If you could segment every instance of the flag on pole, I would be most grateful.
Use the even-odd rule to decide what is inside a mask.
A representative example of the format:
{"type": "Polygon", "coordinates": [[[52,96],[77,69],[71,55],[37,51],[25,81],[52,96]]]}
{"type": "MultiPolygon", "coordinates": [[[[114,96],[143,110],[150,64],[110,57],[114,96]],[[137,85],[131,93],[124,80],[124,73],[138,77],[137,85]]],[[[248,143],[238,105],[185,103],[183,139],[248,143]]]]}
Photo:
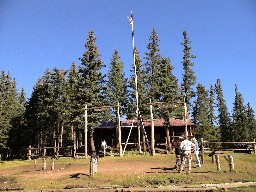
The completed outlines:
{"type": "Polygon", "coordinates": [[[131,26],[133,26],[133,16],[131,11],[131,16],[129,17],[130,16],[127,17],[131,26]]]}

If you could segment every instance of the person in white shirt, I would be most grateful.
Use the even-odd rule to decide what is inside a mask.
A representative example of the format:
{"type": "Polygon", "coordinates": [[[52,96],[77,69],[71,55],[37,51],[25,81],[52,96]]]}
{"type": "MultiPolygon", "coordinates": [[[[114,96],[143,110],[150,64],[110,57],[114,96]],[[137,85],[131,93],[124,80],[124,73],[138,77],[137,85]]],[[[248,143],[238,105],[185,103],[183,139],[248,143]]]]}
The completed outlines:
{"type": "Polygon", "coordinates": [[[200,168],[201,166],[199,155],[199,147],[198,142],[194,136],[191,140],[195,145],[195,152],[194,150],[196,164],[196,168],[200,168]]]}
{"type": "Polygon", "coordinates": [[[107,144],[105,140],[103,140],[101,144],[101,146],[103,150],[103,154],[105,157],[106,153],[107,144]]]}
{"type": "Polygon", "coordinates": [[[181,153],[181,164],[179,169],[179,173],[181,173],[182,172],[185,165],[186,163],[186,173],[190,173],[191,171],[191,164],[192,158],[191,153],[194,152],[195,148],[195,144],[190,141],[189,141],[187,136],[184,136],[184,140],[182,141],[180,145],[181,153]]]}

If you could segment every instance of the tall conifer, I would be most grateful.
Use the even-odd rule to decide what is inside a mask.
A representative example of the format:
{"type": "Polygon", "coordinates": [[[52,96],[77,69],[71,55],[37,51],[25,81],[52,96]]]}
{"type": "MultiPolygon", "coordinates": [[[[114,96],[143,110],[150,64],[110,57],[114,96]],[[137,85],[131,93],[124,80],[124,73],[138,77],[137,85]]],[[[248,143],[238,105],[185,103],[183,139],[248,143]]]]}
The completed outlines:
{"type": "MultiPolygon", "coordinates": [[[[106,104],[106,100],[104,96],[105,90],[106,89],[105,84],[105,79],[104,81],[105,75],[101,71],[105,65],[102,61],[97,47],[95,43],[96,39],[93,31],[89,31],[87,42],[85,44],[86,49],[84,53],[82,58],[80,58],[81,62],[81,66],[79,66],[80,82],[79,87],[80,85],[79,97],[80,95],[80,101],[85,107],[85,103],[89,107],[101,106],[106,104]]],[[[101,120],[103,116],[101,112],[97,112],[90,110],[88,112],[88,124],[90,139],[91,150],[95,152],[95,147],[93,137],[93,127],[97,126],[101,120]]]]}
{"type": "MultiPolygon", "coordinates": [[[[121,116],[124,115],[125,111],[125,110],[127,107],[127,80],[125,77],[124,68],[124,64],[121,60],[120,62],[120,57],[118,53],[118,50],[115,50],[112,56],[112,58],[110,64],[110,69],[108,72],[107,93],[106,91],[110,106],[111,105],[117,105],[118,101],[121,107],[120,110],[121,116]]],[[[117,115],[115,114],[114,114],[115,116],[117,115]]]]}
{"type": "Polygon", "coordinates": [[[194,134],[195,134],[197,138],[203,138],[210,141],[215,141],[218,139],[217,136],[216,128],[214,126],[211,122],[210,115],[211,115],[209,110],[211,104],[209,98],[208,93],[204,86],[198,83],[195,102],[193,108],[193,113],[192,111],[193,116],[193,120],[196,126],[195,127],[194,134]]]}
{"type": "MultiPolygon", "coordinates": [[[[148,52],[145,53],[146,57],[145,55],[146,64],[145,62],[144,67],[145,74],[147,74],[145,78],[145,83],[147,87],[149,100],[150,98],[152,102],[159,101],[159,80],[160,76],[159,72],[159,68],[161,61],[162,58],[160,53],[159,44],[159,38],[155,29],[154,28],[149,39],[150,42],[149,43],[147,47],[148,51],[148,52]]],[[[154,114],[157,116],[159,116],[158,112],[154,114]]]]}
{"type": "Polygon", "coordinates": [[[248,136],[247,141],[253,141],[256,137],[256,124],[255,115],[254,111],[250,105],[250,103],[247,103],[246,108],[247,126],[246,124],[246,126],[248,130],[248,136]]]}
{"type": "Polygon", "coordinates": [[[236,84],[235,87],[235,98],[233,110],[233,132],[234,140],[237,141],[246,141],[248,137],[249,133],[247,126],[246,109],[243,103],[244,101],[242,95],[238,90],[238,88],[236,84]]]}
{"type": "Polygon", "coordinates": [[[195,74],[193,70],[194,63],[191,60],[196,58],[195,56],[191,54],[191,47],[190,45],[191,43],[188,37],[187,38],[187,33],[185,30],[183,33],[183,38],[184,40],[182,44],[184,48],[183,49],[183,59],[182,63],[184,72],[183,77],[182,87],[185,98],[185,102],[186,101],[188,105],[188,109],[190,109],[191,103],[191,98],[193,98],[195,96],[193,87],[196,83],[196,78],[195,74]]]}
{"type": "Polygon", "coordinates": [[[222,80],[218,79],[215,85],[215,90],[217,98],[217,106],[218,114],[217,119],[220,130],[221,137],[221,141],[231,141],[233,140],[232,136],[232,132],[231,121],[229,116],[228,109],[226,105],[226,101],[225,101],[222,88],[221,81],[222,80]]]}

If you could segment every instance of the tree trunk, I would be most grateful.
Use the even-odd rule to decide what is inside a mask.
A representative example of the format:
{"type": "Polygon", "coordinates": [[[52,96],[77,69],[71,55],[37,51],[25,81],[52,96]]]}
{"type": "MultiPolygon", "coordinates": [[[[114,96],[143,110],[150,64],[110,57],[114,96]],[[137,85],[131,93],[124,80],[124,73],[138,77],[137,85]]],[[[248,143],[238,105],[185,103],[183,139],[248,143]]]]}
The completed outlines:
{"type": "Polygon", "coordinates": [[[91,130],[90,128],[90,142],[91,148],[91,152],[95,152],[96,151],[94,143],[93,132],[92,128],[91,130]]]}
{"type": "Polygon", "coordinates": [[[72,155],[74,158],[76,155],[76,145],[75,134],[73,124],[71,127],[71,138],[73,146],[72,155]]]}
{"type": "Polygon", "coordinates": [[[142,136],[143,152],[146,153],[146,143],[145,130],[142,130],[143,129],[145,128],[143,126],[139,127],[141,128],[141,132],[143,133],[142,136]]]}
{"type": "Polygon", "coordinates": [[[172,147],[170,139],[170,133],[168,132],[170,132],[168,127],[167,126],[166,131],[167,145],[167,151],[170,152],[172,151],[172,147]]]}
{"type": "Polygon", "coordinates": [[[64,146],[63,145],[63,132],[64,126],[63,128],[63,123],[61,123],[59,134],[60,134],[60,142],[59,140],[60,144],[60,147],[64,146]]]}

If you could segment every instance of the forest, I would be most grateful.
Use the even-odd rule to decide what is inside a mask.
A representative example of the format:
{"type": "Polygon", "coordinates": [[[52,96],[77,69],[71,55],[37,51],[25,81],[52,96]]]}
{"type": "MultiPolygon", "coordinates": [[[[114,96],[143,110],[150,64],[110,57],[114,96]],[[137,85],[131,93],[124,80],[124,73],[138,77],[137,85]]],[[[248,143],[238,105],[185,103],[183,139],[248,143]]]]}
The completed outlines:
{"type": "MultiPolygon", "coordinates": [[[[89,31],[83,55],[79,59],[79,65],[73,62],[69,69],[46,69],[43,76],[39,77],[30,98],[26,98],[25,89],[17,90],[16,78],[11,76],[9,72],[1,71],[0,80],[0,152],[2,156],[6,151],[14,158],[26,156],[26,150],[29,145],[40,147],[53,146],[56,142],[61,146],[66,146],[72,144],[72,131],[84,127],[84,107],[109,106],[120,104],[120,112],[123,119],[136,119],[136,88],[138,92],[138,101],[139,111],[145,120],[150,116],[148,104],[152,102],[165,102],[173,104],[185,101],[188,107],[189,117],[195,125],[194,133],[197,138],[203,138],[209,141],[251,141],[256,138],[256,123],[254,111],[249,103],[244,103],[243,95],[239,92],[238,85],[234,84],[235,97],[231,114],[227,107],[220,79],[216,79],[216,83],[211,85],[204,85],[198,82],[193,68],[196,63],[196,57],[192,53],[192,44],[185,30],[181,44],[183,48],[183,57],[180,62],[183,67],[182,79],[178,80],[173,73],[174,68],[170,58],[162,57],[159,44],[160,40],[154,28],[149,37],[149,42],[147,46],[147,52],[142,55],[136,47],[133,51],[135,58],[135,65],[131,67],[129,77],[124,70],[124,65],[117,49],[113,51],[112,57],[106,75],[102,69],[106,66],[98,50],[96,38],[93,30],[89,31]],[[134,70],[136,66],[137,85],[135,82],[134,70]],[[211,88],[207,91],[206,86],[211,88]]],[[[107,111],[89,112],[88,119],[89,136],[93,140],[93,128],[104,122],[117,121],[115,107],[107,111]]],[[[154,118],[162,118],[166,120],[170,117],[181,118],[183,112],[179,109],[164,109],[156,108],[154,112],[154,118]]]]}

